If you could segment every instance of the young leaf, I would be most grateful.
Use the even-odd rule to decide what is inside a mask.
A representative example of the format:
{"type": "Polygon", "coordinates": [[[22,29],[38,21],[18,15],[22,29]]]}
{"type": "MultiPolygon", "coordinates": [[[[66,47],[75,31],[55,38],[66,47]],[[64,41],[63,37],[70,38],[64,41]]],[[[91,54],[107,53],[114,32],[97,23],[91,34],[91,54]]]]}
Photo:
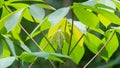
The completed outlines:
{"type": "Polygon", "coordinates": [[[68,7],[63,7],[65,8],[61,8],[57,10],[51,14],[50,15],[48,18],[49,21],[51,22],[52,26],[58,23],[61,19],[65,17],[69,11],[70,8],[68,7]]]}
{"type": "Polygon", "coordinates": [[[0,60],[0,68],[6,68],[10,66],[10,64],[11,66],[14,61],[15,61],[15,57],[9,57],[1,59],[0,60]]]}
{"type": "Polygon", "coordinates": [[[35,5],[32,5],[28,8],[30,8],[30,12],[33,17],[38,19],[38,20],[42,21],[45,15],[45,13],[44,9],[34,4],[35,5]]]}
{"type": "Polygon", "coordinates": [[[75,3],[73,7],[73,10],[75,14],[80,21],[87,26],[92,27],[96,27],[99,22],[99,21],[96,15],[93,13],[85,9],[83,5],[79,3],[80,4],[75,3]]]}
{"type": "Polygon", "coordinates": [[[21,10],[15,13],[6,20],[5,25],[5,26],[7,30],[7,32],[9,32],[17,25],[20,20],[22,13],[24,9],[21,9],[21,10]]]}

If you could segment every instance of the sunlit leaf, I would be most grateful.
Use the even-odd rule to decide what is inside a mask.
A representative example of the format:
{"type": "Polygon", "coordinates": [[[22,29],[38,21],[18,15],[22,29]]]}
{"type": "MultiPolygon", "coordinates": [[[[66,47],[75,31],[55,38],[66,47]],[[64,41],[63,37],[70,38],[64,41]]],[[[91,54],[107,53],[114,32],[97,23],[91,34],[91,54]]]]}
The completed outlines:
{"type": "Polygon", "coordinates": [[[60,20],[66,16],[69,11],[70,8],[68,7],[63,7],[65,8],[61,8],[55,11],[51,14],[50,15],[48,18],[48,19],[51,23],[53,25],[57,24],[60,20]]]}
{"type": "Polygon", "coordinates": [[[8,5],[11,6],[17,9],[20,9],[28,7],[28,5],[23,3],[16,3],[18,4],[14,3],[12,3],[8,5]]]}
{"type": "Polygon", "coordinates": [[[71,54],[70,57],[72,57],[73,61],[77,64],[79,63],[83,56],[85,51],[84,48],[85,47],[82,47],[79,45],[77,46],[76,47],[71,54]]]}
{"type": "Polygon", "coordinates": [[[99,22],[99,21],[96,15],[93,13],[89,11],[85,10],[84,6],[79,3],[80,4],[75,3],[73,9],[74,12],[78,19],[87,26],[92,27],[96,27],[99,22]]]}
{"type": "Polygon", "coordinates": [[[102,24],[107,27],[109,24],[110,26],[111,21],[110,21],[100,14],[98,14],[98,17],[102,24]]]}
{"type": "Polygon", "coordinates": [[[19,11],[14,14],[8,18],[5,22],[5,26],[7,30],[7,32],[9,32],[17,25],[20,20],[22,13],[24,9],[23,9],[19,11]]]}
{"type": "Polygon", "coordinates": [[[45,13],[44,9],[36,5],[32,5],[28,8],[30,8],[30,12],[33,17],[38,19],[38,20],[42,21],[43,17],[44,19],[45,13]]]}
{"type": "Polygon", "coordinates": [[[9,57],[1,59],[0,60],[0,68],[6,68],[10,66],[10,64],[11,66],[14,61],[15,61],[15,57],[9,57]]]}
{"type": "Polygon", "coordinates": [[[33,62],[35,58],[34,56],[28,53],[24,52],[19,56],[20,59],[26,62],[33,62]]]}
{"type": "Polygon", "coordinates": [[[105,10],[95,8],[95,9],[92,10],[100,14],[107,19],[113,23],[118,24],[119,26],[120,22],[119,24],[120,20],[119,17],[116,17],[118,16],[113,13],[109,12],[105,10]]]}

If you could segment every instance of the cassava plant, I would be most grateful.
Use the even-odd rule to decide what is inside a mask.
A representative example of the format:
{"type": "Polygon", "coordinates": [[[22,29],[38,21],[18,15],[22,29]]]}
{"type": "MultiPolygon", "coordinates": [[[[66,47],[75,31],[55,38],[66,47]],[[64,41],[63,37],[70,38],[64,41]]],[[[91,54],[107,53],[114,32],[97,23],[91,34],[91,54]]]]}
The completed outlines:
{"type": "Polygon", "coordinates": [[[120,22],[119,13],[120,15],[120,1],[116,0],[89,0],[81,3],[77,2],[74,2],[74,0],[70,0],[72,4],[66,7],[64,7],[57,9],[49,5],[43,0],[0,0],[0,68],[31,68],[84,68],[89,67],[89,64],[93,62],[96,57],[100,56],[101,58],[107,62],[109,62],[110,58],[112,57],[116,50],[118,50],[119,44],[120,22]],[[85,47],[91,51],[94,55],[91,59],[87,59],[90,61],[85,62],[83,66],[77,67],[77,66],[84,56],[86,49],[85,47]]]}

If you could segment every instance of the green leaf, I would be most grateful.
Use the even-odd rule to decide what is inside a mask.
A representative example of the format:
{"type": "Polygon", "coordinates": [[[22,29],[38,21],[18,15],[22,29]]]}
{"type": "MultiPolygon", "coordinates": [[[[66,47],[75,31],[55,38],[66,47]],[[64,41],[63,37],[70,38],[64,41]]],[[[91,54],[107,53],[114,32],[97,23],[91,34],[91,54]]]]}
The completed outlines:
{"type": "Polygon", "coordinates": [[[99,46],[102,42],[98,37],[90,33],[87,33],[86,37],[85,38],[85,44],[87,45],[88,49],[94,53],[97,53],[98,52],[98,48],[99,46]]]}
{"type": "Polygon", "coordinates": [[[118,16],[115,15],[115,14],[102,9],[95,8],[92,10],[100,14],[113,23],[120,25],[118,24],[120,24],[120,20],[118,16]]]}
{"type": "Polygon", "coordinates": [[[4,0],[0,0],[0,8],[1,8],[4,2],[4,0]]]}
{"type": "Polygon", "coordinates": [[[77,45],[75,49],[73,51],[70,56],[75,63],[78,64],[79,64],[79,63],[83,56],[85,52],[84,47],[82,47],[79,45],[77,45]]]}
{"type": "Polygon", "coordinates": [[[26,62],[33,62],[35,58],[36,57],[26,52],[23,52],[19,57],[20,59],[26,62]]]}
{"type": "MultiPolygon", "coordinates": [[[[45,38],[43,38],[40,43],[40,47],[43,48],[45,52],[54,52],[54,51],[45,38]]],[[[56,47],[55,45],[54,47],[56,47]]],[[[50,40],[51,40],[51,39],[50,38],[50,40]]]]}
{"type": "Polygon", "coordinates": [[[14,61],[15,61],[15,57],[9,57],[1,59],[0,60],[0,68],[6,68],[10,66],[10,64],[11,66],[14,61]]]}
{"type": "Polygon", "coordinates": [[[65,17],[69,11],[70,8],[68,7],[63,7],[65,8],[61,8],[57,10],[50,14],[50,16],[48,18],[49,21],[51,22],[52,26],[58,23],[61,19],[65,17]]]}
{"type": "Polygon", "coordinates": [[[99,22],[99,21],[96,15],[93,13],[85,9],[83,5],[79,3],[80,4],[74,3],[73,10],[78,19],[84,24],[90,27],[96,27],[99,22]]]}
{"type": "MultiPolygon", "coordinates": [[[[105,48],[106,49],[106,53],[104,49],[101,53],[104,53],[104,55],[101,55],[102,57],[105,61],[108,61],[114,53],[118,49],[118,46],[119,46],[119,42],[117,37],[115,33],[113,37],[105,48]],[[107,55],[108,54],[108,55],[107,55]],[[107,55],[107,56],[106,55],[107,55]]],[[[109,36],[106,38],[102,40],[105,40],[105,41],[111,36],[112,33],[111,33],[111,31],[108,31],[106,32],[106,36],[109,36]]]]}
{"type": "Polygon", "coordinates": [[[103,15],[99,14],[98,13],[98,17],[104,26],[106,26],[106,27],[111,24],[111,21],[104,17],[103,15]]]}
{"type": "Polygon", "coordinates": [[[9,32],[17,25],[20,20],[22,13],[24,9],[21,9],[21,10],[17,12],[8,18],[5,23],[5,26],[7,30],[7,32],[9,32]]]}
{"type": "MultiPolygon", "coordinates": [[[[86,38],[85,43],[87,45],[88,49],[91,49],[89,50],[96,54],[99,50],[105,43],[111,35],[111,31],[107,31],[104,38],[101,40],[99,38],[92,34],[88,33],[86,38]]],[[[117,49],[119,45],[118,39],[116,35],[117,34],[115,34],[108,44],[102,51],[99,55],[106,61],[108,61],[113,54],[117,49]]]]}
{"type": "MultiPolygon", "coordinates": [[[[85,52],[83,45],[84,39],[83,41],[84,38],[81,39],[81,40],[77,45],[70,55],[70,56],[75,63],[78,64],[82,58],[85,52]]],[[[81,36],[81,32],[76,32],[80,30],[75,29],[72,31],[76,31],[72,33],[74,33],[73,36],[72,40],[71,49],[72,49],[81,36]],[[78,34],[77,35],[77,33],[78,33],[78,34]]],[[[74,28],[75,28],[75,27],[74,26],[74,28]]]]}
{"type": "Polygon", "coordinates": [[[17,10],[28,7],[29,5],[28,4],[20,3],[12,3],[7,6],[11,6],[17,9],[17,10]]]}
{"type": "Polygon", "coordinates": [[[7,44],[11,51],[14,57],[15,55],[16,57],[15,49],[14,45],[12,40],[11,40],[6,36],[5,35],[3,36],[7,44]]]}
{"type": "Polygon", "coordinates": [[[45,15],[45,13],[44,9],[34,4],[35,5],[32,5],[28,8],[30,8],[30,12],[33,17],[38,19],[38,20],[42,21],[45,15]]]}
{"type": "Polygon", "coordinates": [[[2,9],[2,13],[1,18],[2,18],[8,15],[9,13],[4,6],[2,9]]]}

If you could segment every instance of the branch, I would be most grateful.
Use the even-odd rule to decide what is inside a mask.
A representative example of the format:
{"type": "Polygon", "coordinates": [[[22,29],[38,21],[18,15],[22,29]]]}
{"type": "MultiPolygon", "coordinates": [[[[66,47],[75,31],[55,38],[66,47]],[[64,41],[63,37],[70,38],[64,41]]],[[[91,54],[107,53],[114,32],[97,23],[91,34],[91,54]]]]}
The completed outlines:
{"type": "Polygon", "coordinates": [[[73,31],[74,19],[73,10],[71,11],[72,15],[72,23],[71,32],[70,41],[68,49],[68,54],[67,55],[71,54],[70,53],[70,51],[72,40],[73,31]]]}
{"type": "Polygon", "coordinates": [[[81,36],[74,46],[70,52],[70,54],[71,54],[78,44],[84,36],[84,34],[81,35],[81,36]]]}
{"type": "Polygon", "coordinates": [[[113,37],[116,31],[114,30],[112,33],[112,34],[109,38],[104,44],[101,48],[96,54],[97,55],[93,56],[92,60],[91,58],[90,61],[86,64],[85,65],[83,68],[85,68],[97,57],[107,45],[111,40],[113,37]]]}
{"type": "Polygon", "coordinates": [[[42,47],[41,49],[39,45],[32,37],[20,23],[19,25],[21,28],[29,37],[40,50],[41,51],[43,51],[42,47]]]}

